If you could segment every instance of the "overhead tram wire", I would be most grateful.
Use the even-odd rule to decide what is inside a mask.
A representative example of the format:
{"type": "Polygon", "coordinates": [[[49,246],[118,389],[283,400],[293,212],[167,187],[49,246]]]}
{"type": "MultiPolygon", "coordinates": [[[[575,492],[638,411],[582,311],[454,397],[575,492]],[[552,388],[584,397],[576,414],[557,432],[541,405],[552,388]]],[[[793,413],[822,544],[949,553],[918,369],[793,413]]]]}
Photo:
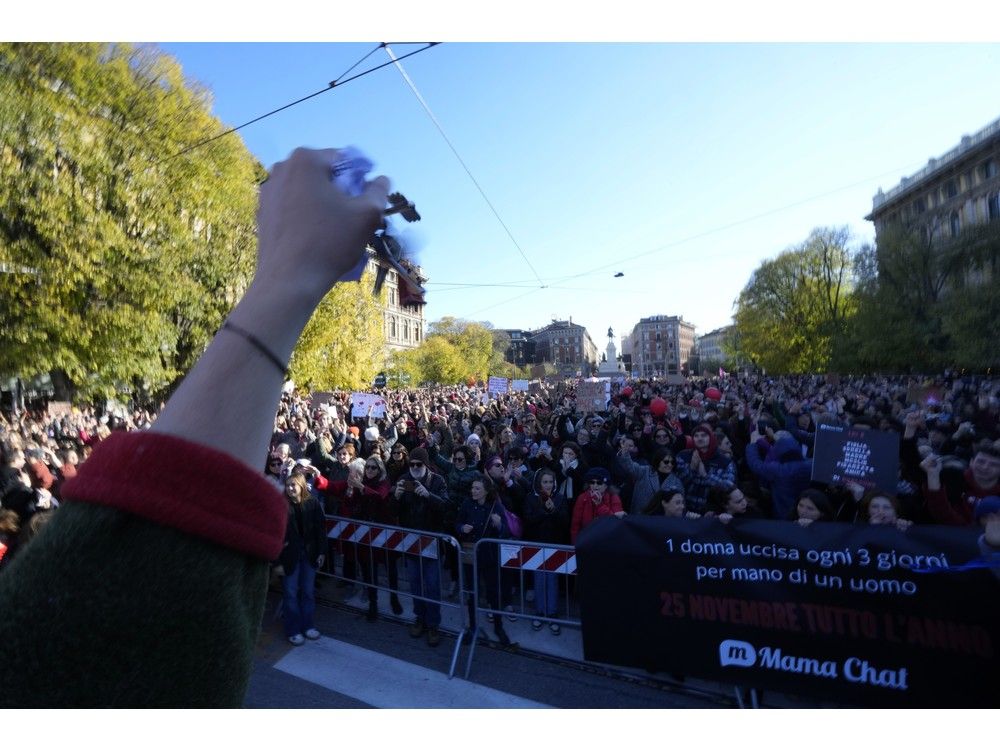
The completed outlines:
{"type": "Polygon", "coordinates": [[[397,58],[387,43],[383,43],[384,48],[406,83],[417,99],[468,176],[473,183],[488,206],[538,281],[539,289],[544,289],[546,285],[509,229],[477,180],[448,137],[440,123],[400,63],[405,57],[397,58]]]}
{"type": "MultiPolygon", "coordinates": [[[[349,78],[342,79],[375,52],[383,47],[385,43],[379,43],[339,77],[330,82],[326,87],[227,130],[212,137],[198,142],[180,151],[158,161],[154,164],[159,164],[183,155],[269,117],[299,104],[392,64],[392,61],[378,65],[349,78]]],[[[399,58],[399,61],[420,53],[440,43],[436,42],[429,43],[422,48],[406,54],[399,58]]]]}
{"type": "MultiPolygon", "coordinates": [[[[640,258],[659,253],[685,243],[775,214],[864,184],[872,180],[914,168],[921,164],[911,164],[875,175],[854,183],[836,188],[828,192],[812,196],[803,200],[748,217],[726,225],[713,228],[701,233],[666,244],[654,249],[601,266],[578,274],[550,279],[550,284],[557,284],[607,271],[609,268],[616,267],[640,258]]],[[[489,307],[488,309],[517,300],[534,292],[530,291],[489,307]]],[[[716,254],[699,256],[700,260],[722,257],[716,254]]],[[[541,288],[532,291],[541,291],[541,288]]],[[[543,288],[556,288],[551,286],[543,288]]]]}
{"type": "MultiPolygon", "coordinates": [[[[619,259],[611,263],[577,274],[551,279],[552,283],[560,283],[603,272],[641,258],[660,253],[686,243],[776,214],[789,209],[798,207],[806,204],[867,183],[871,180],[914,168],[918,163],[891,170],[842,187],[748,217],[683,238],[635,255],[619,259]]],[[[701,261],[724,257],[725,254],[709,254],[698,256],[701,261]]]]}

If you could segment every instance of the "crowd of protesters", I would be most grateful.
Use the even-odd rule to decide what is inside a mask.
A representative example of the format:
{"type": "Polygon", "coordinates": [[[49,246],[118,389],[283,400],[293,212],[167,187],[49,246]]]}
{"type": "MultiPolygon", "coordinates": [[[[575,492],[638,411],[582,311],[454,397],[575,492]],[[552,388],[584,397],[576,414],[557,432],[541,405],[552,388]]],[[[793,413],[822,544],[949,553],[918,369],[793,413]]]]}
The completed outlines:
{"type": "MultiPolygon", "coordinates": [[[[657,380],[616,382],[603,410],[578,403],[574,381],[533,384],[530,392],[488,394],[482,385],[375,391],[385,402],[357,417],[349,393],[282,396],[263,472],[290,502],[285,546],[281,558],[286,636],[295,644],[320,636],[313,624],[315,573],[339,571],[340,587],[354,586],[368,602],[368,618],[378,617],[376,577],[381,565],[395,592],[401,563],[415,597],[410,635],[439,644],[440,599],[458,596],[459,566],[469,581],[472,561],[446,546],[443,563],[411,555],[373,556],[369,547],[326,539],[323,514],[449,535],[470,549],[478,539],[513,537],[548,544],[570,544],[596,518],[643,514],[693,518],[767,518],[805,525],[829,521],[894,525],[903,530],[913,523],[982,526],[981,546],[986,553],[1000,546],[1000,380],[946,373],[936,378],[858,378],[731,376],[668,385],[657,380]],[[817,431],[822,424],[899,433],[899,476],[894,491],[868,490],[857,484],[824,484],[813,481],[812,463],[817,431]]],[[[3,419],[3,472],[0,478],[0,539],[7,562],[59,505],[60,487],[95,445],[115,430],[146,429],[157,415],[143,410],[114,417],[86,409],[58,416],[26,412],[3,419]]],[[[490,609],[513,611],[515,583],[500,575],[495,546],[480,545],[478,563],[490,609]]],[[[529,616],[551,619],[558,614],[557,577],[540,572],[521,599],[534,604],[529,616]]],[[[508,644],[501,617],[491,617],[496,638],[508,644]]],[[[404,612],[396,593],[389,594],[393,613],[404,612]]]]}

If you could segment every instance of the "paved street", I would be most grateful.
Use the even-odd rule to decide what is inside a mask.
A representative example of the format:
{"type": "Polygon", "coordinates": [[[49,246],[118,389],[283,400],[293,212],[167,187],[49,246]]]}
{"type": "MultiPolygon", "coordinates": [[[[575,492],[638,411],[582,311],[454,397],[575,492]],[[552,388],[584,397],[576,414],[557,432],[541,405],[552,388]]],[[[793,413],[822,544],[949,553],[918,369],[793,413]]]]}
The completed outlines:
{"type": "MultiPolygon", "coordinates": [[[[564,661],[523,650],[513,653],[479,643],[469,681],[461,679],[468,650],[462,647],[455,679],[448,680],[447,674],[455,644],[455,638],[445,635],[438,648],[430,648],[424,639],[409,638],[404,619],[383,614],[375,624],[365,621],[362,611],[337,604],[318,607],[317,626],[325,637],[296,648],[283,638],[280,620],[274,618],[280,597],[271,592],[246,703],[247,708],[530,708],[717,708],[735,705],[732,693],[726,696],[675,689],[646,678],[607,675],[596,669],[572,665],[564,661]]],[[[506,624],[513,641],[533,635],[527,622],[506,624]]],[[[408,613],[408,600],[402,599],[408,613]]]]}

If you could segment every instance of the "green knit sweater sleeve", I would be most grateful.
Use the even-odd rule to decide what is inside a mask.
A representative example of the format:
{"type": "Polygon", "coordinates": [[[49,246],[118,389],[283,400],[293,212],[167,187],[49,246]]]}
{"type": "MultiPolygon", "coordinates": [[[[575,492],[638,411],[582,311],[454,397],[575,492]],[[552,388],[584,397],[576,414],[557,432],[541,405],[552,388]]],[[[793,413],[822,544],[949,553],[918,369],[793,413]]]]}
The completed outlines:
{"type": "Polygon", "coordinates": [[[269,562],[281,550],[286,514],[282,498],[257,473],[224,454],[174,438],[145,434],[112,438],[96,450],[65,489],[65,501],[51,520],[0,575],[0,707],[239,707],[243,702],[266,595],[269,562]]]}

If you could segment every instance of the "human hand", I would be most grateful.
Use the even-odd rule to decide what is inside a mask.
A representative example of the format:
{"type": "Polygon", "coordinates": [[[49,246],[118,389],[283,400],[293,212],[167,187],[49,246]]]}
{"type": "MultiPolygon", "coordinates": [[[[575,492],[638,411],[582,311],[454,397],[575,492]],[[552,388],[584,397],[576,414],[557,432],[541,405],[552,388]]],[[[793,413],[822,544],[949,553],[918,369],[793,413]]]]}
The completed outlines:
{"type": "Polygon", "coordinates": [[[499,529],[501,528],[501,520],[499,514],[493,513],[490,517],[491,524],[496,528],[499,529]]]}
{"type": "Polygon", "coordinates": [[[614,516],[618,518],[622,518],[626,515],[625,511],[618,511],[613,514],[614,516]]]}
{"type": "Polygon", "coordinates": [[[801,518],[796,521],[799,525],[803,527],[807,527],[813,523],[813,519],[805,518],[801,518]]]}
{"type": "Polygon", "coordinates": [[[317,304],[338,279],[356,266],[364,251],[366,241],[379,224],[387,202],[389,182],[384,176],[367,183],[364,193],[356,197],[347,195],[336,186],[331,178],[332,166],[340,157],[336,149],[317,150],[298,148],[285,160],[274,165],[267,180],[261,185],[258,214],[258,262],[253,284],[257,286],[303,296],[317,304]]]}
{"type": "Polygon", "coordinates": [[[928,475],[939,475],[941,470],[941,462],[939,457],[932,453],[925,458],[920,464],[920,468],[928,475]]]}
{"type": "Polygon", "coordinates": [[[728,513],[720,513],[717,517],[721,523],[726,524],[730,523],[733,519],[733,515],[728,513]]]}
{"type": "Polygon", "coordinates": [[[400,480],[395,487],[394,492],[396,499],[400,499],[405,491],[404,488],[403,480],[400,480]]]}
{"type": "Polygon", "coordinates": [[[322,567],[325,561],[325,555],[321,554],[317,557],[317,567],[322,567]]]}
{"type": "Polygon", "coordinates": [[[985,516],[983,520],[986,520],[984,539],[989,545],[995,548],[1000,548],[1000,513],[992,513],[985,516]]]}
{"type": "Polygon", "coordinates": [[[688,519],[697,519],[701,517],[699,514],[693,511],[686,511],[684,517],[688,519]]]}
{"type": "Polygon", "coordinates": [[[547,511],[552,512],[555,507],[554,501],[548,498],[545,502],[544,506],[547,511]]]}
{"type": "Polygon", "coordinates": [[[430,494],[426,487],[419,483],[415,483],[414,491],[419,497],[426,498],[430,494]]]}
{"type": "Polygon", "coordinates": [[[897,519],[896,524],[897,529],[904,532],[913,525],[913,521],[905,519],[897,519]]]}
{"type": "Polygon", "coordinates": [[[473,530],[473,526],[469,524],[464,524],[461,528],[463,534],[470,534],[473,530]]]}

